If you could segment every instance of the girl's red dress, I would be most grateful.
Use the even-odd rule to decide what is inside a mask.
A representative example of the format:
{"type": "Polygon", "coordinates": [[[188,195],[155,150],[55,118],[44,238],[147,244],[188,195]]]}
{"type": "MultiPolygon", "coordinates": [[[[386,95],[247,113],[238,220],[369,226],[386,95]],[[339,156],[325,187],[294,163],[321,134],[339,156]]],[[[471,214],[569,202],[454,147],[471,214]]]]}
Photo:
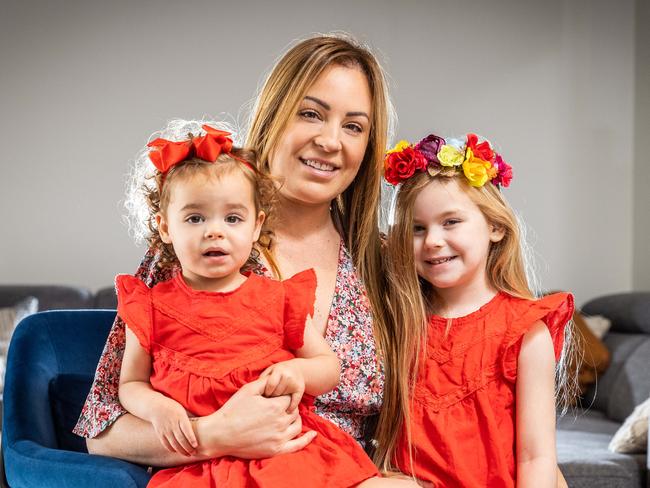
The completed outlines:
{"type": "MultiPolygon", "coordinates": [[[[307,270],[281,283],[252,273],[237,290],[225,293],[199,291],[188,288],[180,274],[151,288],[135,277],[123,275],[116,278],[118,298],[118,312],[152,357],[151,383],[154,388],[182,404],[188,411],[197,416],[205,416],[220,408],[241,386],[256,379],[269,365],[296,357],[291,351],[302,347],[306,316],[313,312],[316,281],[314,270],[307,270]]],[[[304,431],[315,430],[318,434],[313,441],[302,450],[265,459],[247,460],[229,456],[158,471],[147,485],[153,487],[215,487],[352,486],[378,474],[377,469],[354,439],[331,423],[314,414],[310,398],[305,397],[299,407],[304,431]]]]}
{"type": "Polygon", "coordinates": [[[562,349],[565,325],[571,319],[573,311],[573,298],[570,294],[558,293],[536,300],[519,299],[501,292],[480,309],[465,317],[450,319],[432,315],[429,323],[426,356],[417,379],[410,412],[413,462],[411,467],[407,440],[404,431],[398,442],[394,462],[400,470],[432,483],[436,486],[453,487],[514,487],[516,478],[515,447],[515,387],[518,357],[524,335],[536,321],[542,320],[550,331],[557,361],[562,349]]]}

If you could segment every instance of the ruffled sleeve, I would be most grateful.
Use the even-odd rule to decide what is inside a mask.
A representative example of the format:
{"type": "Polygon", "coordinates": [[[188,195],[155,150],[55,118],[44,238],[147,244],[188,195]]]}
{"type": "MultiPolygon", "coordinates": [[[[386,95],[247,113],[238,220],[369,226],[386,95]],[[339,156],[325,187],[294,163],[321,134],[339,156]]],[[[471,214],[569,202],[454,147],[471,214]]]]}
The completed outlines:
{"type": "Polygon", "coordinates": [[[574,310],[574,304],[573,295],[566,293],[555,293],[533,301],[524,301],[518,317],[516,317],[506,333],[504,343],[505,347],[502,359],[502,371],[507,380],[514,382],[516,379],[519,354],[524,336],[537,321],[542,320],[548,328],[552,339],[556,362],[560,357],[563,347],[565,326],[571,320],[574,310]]]}
{"type": "Polygon", "coordinates": [[[285,292],[284,315],[284,344],[286,348],[294,350],[298,349],[303,346],[304,340],[304,332],[307,316],[313,315],[314,308],[315,294],[317,282],[315,273],[313,269],[309,269],[299,273],[288,279],[282,282],[285,292]]]}
{"type": "Polygon", "coordinates": [[[139,279],[133,276],[127,275],[118,275],[115,280],[116,289],[118,301],[118,314],[122,319],[130,330],[135,334],[143,348],[150,353],[152,326],[152,313],[150,289],[139,279]]]}

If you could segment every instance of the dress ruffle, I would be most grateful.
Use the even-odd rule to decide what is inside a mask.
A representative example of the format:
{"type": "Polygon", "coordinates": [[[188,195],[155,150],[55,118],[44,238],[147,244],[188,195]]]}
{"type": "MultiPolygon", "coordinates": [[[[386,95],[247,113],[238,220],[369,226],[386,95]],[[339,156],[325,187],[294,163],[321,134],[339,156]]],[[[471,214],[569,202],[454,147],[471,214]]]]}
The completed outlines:
{"type": "Polygon", "coordinates": [[[282,282],[285,292],[284,321],[284,346],[289,349],[294,350],[301,348],[304,342],[304,335],[305,323],[308,316],[312,316],[314,311],[315,292],[317,284],[316,275],[313,269],[310,268],[282,282]]]}
{"type": "Polygon", "coordinates": [[[118,302],[118,314],[123,320],[128,328],[136,335],[141,345],[147,352],[151,352],[152,321],[151,290],[142,281],[135,277],[130,275],[118,275],[115,279],[115,283],[118,302]]]}
{"type": "Polygon", "coordinates": [[[552,339],[556,361],[559,359],[563,348],[565,327],[572,317],[574,309],[573,295],[566,293],[554,293],[534,301],[522,300],[515,308],[520,315],[508,330],[504,338],[504,352],[501,367],[504,377],[513,383],[516,379],[518,359],[524,336],[536,322],[541,320],[546,324],[552,339]]]}

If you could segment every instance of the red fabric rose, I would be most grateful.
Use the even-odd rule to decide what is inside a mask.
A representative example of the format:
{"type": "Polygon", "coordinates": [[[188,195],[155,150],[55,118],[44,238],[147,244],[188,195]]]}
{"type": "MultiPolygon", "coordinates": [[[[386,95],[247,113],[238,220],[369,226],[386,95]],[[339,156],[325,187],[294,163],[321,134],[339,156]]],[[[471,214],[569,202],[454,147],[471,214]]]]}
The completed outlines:
{"type": "Polygon", "coordinates": [[[496,177],[492,181],[493,184],[505,187],[508,187],[511,181],[513,176],[512,171],[512,167],[508,164],[502,159],[501,155],[497,154],[496,153],[494,165],[498,172],[496,177]]]}
{"type": "Polygon", "coordinates": [[[396,185],[409,178],[417,171],[422,171],[426,170],[427,160],[420,152],[411,147],[408,147],[401,151],[388,154],[385,160],[385,178],[391,185],[396,185]]]}
{"type": "Polygon", "coordinates": [[[467,135],[467,145],[472,151],[475,156],[482,160],[490,162],[493,161],[494,156],[494,152],[490,146],[489,142],[485,141],[478,143],[478,136],[471,133],[467,135]]]}

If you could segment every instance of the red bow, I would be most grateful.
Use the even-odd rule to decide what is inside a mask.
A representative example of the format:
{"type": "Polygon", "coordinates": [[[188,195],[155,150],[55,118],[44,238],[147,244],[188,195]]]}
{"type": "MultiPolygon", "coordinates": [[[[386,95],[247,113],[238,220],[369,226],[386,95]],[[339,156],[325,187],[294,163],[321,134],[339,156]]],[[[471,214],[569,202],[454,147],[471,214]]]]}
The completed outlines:
{"type": "Polygon", "coordinates": [[[206,161],[215,162],[221,153],[228,153],[232,150],[233,143],[229,132],[218,130],[206,125],[201,126],[207,132],[204,136],[196,137],[183,141],[176,142],[160,138],[151,141],[147,146],[153,148],[149,154],[149,158],[155,166],[161,173],[165,174],[173,167],[177,164],[184,161],[193,156],[206,161]]]}

